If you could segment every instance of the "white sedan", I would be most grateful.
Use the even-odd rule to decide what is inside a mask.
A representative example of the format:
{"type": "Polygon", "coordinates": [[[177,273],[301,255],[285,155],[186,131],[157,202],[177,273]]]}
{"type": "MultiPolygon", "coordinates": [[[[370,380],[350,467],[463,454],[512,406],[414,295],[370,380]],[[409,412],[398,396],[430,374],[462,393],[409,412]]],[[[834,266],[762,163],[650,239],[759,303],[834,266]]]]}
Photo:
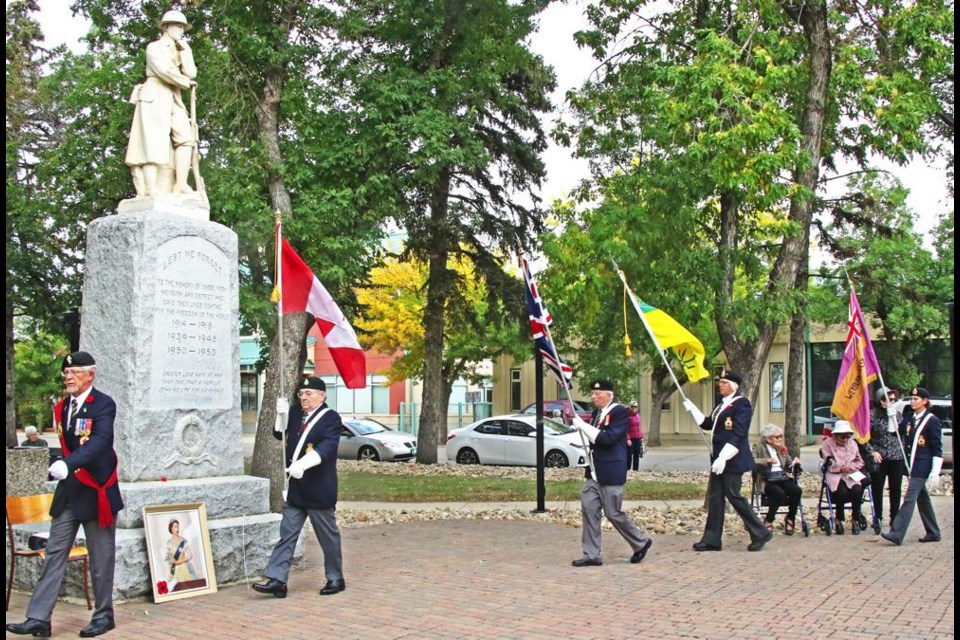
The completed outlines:
{"type": "MultiPolygon", "coordinates": [[[[448,460],[463,464],[484,464],[536,466],[536,416],[518,414],[496,416],[479,420],[449,433],[446,443],[446,455],[448,460]]],[[[586,454],[578,432],[554,420],[544,418],[544,465],[550,467],[587,466],[586,454]]]]}
{"type": "Polygon", "coordinates": [[[417,450],[417,438],[412,434],[394,431],[382,424],[370,418],[344,417],[338,450],[338,458],[343,459],[381,461],[406,461],[415,458],[417,450]]]}

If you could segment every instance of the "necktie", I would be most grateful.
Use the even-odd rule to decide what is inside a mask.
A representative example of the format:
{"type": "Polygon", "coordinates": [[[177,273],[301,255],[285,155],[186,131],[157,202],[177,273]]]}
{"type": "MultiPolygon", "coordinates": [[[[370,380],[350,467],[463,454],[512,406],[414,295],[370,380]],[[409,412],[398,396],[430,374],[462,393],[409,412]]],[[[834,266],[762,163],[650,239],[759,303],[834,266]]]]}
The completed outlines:
{"type": "Polygon", "coordinates": [[[78,408],[77,398],[72,398],[70,404],[70,413],[68,419],[72,422],[76,416],[78,408]]]}

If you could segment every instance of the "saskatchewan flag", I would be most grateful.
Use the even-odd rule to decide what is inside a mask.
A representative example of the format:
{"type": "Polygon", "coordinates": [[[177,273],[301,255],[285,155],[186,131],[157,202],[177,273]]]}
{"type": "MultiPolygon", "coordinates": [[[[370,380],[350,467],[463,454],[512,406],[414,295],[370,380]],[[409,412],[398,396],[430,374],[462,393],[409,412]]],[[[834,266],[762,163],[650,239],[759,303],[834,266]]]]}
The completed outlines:
{"type": "Polygon", "coordinates": [[[663,311],[638,300],[632,290],[627,286],[624,280],[627,292],[634,307],[643,321],[659,350],[672,349],[682,365],[690,382],[694,382],[709,376],[709,371],[704,367],[705,350],[701,342],[690,332],[669,315],[663,311]]]}

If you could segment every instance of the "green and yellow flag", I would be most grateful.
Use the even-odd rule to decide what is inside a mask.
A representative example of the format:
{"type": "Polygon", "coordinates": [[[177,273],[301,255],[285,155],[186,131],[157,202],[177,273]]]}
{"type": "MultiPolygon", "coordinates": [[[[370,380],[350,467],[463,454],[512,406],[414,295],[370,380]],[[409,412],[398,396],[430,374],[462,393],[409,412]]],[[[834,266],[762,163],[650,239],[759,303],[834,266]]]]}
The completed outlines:
{"type": "Polygon", "coordinates": [[[705,350],[702,344],[693,334],[665,312],[639,300],[627,284],[624,274],[618,269],[621,279],[635,309],[640,316],[659,350],[672,349],[682,365],[690,382],[698,381],[711,375],[704,365],[705,357],[705,350]]]}

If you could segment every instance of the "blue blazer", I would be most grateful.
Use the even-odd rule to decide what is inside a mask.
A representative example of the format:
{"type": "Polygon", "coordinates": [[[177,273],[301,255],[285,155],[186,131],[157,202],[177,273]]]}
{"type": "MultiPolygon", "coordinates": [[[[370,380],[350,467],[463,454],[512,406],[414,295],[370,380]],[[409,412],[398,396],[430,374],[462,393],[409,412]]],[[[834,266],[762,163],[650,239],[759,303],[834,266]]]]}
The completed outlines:
{"type": "MultiPolygon", "coordinates": [[[[65,453],[64,461],[69,471],[67,477],[57,483],[50,513],[54,517],[59,516],[65,507],[69,507],[80,522],[97,521],[97,491],[81,483],[75,476],[76,469],[85,468],[99,484],[103,484],[110,478],[117,466],[117,458],[113,449],[116,406],[112,398],[94,387],[67,425],[66,420],[69,409],[69,397],[63,401],[56,428],[62,429],[65,444],[70,453],[65,453]],[[91,433],[85,438],[75,434],[77,420],[88,420],[87,427],[91,433]]],[[[124,507],[118,483],[115,483],[106,490],[112,513],[116,513],[124,507]]]]}
{"type": "Polygon", "coordinates": [[[704,430],[713,430],[711,462],[715,460],[725,445],[730,444],[738,449],[737,454],[727,462],[723,473],[742,473],[755,471],[756,465],[749,445],[749,431],[752,418],[752,406],[747,398],[737,393],[733,402],[722,409],[722,403],[718,404],[699,426],[704,430]]]}
{"type": "MultiPolygon", "coordinates": [[[[308,443],[320,455],[321,461],[320,465],[307,469],[301,479],[290,478],[287,496],[287,501],[290,505],[305,509],[332,509],[336,506],[338,492],[336,463],[341,430],[343,426],[340,415],[333,410],[329,410],[315,423],[308,433],[303,446],[298,457],[303,457],[307,452],[308,443]]],[[[298,403],[291,407],[286,430],[287,441],[285,454],[287,466],[291,464],[293,455],[300,438],[303,412],[298,403]]],[[[328,407],[325,403],[310,413],[310,417],[328,407]]],[[[274,431],[275,438],[281,439],[281,434],[274,431]]]]}
{"type": "MultiPolygon", "coordinates": [[[[611,408],[605,417],[602,424],[593,424],[601,430],[591,448],[594,468],[597,482],[602,485],[624,485],[627,477],[629,451],[626,442],[629,425],[629,412],[627,408],[619,404],[611,408]]],[[[599,411],[595,409],[591,422],[595,423],[599,415],[599,411]]],[[[586,477],[591,478],[589,466],[586,471],[586,477]]]]}
{"type": "Polygon", "coordinates": [[[930,412],[929,407],[918,422],[914,414],[903,419],[900,424],[900,430],[903,437],[908,461],[910,460],[913,447],[916,442],[916,449],[910,470],[910,478],[928,478],[932,470],[932,458],[937,457],[942,457],[942,422],[938,417],[930,412]],[[923,424],[918,434],[914,433],[919,424],[923,424]]]}

